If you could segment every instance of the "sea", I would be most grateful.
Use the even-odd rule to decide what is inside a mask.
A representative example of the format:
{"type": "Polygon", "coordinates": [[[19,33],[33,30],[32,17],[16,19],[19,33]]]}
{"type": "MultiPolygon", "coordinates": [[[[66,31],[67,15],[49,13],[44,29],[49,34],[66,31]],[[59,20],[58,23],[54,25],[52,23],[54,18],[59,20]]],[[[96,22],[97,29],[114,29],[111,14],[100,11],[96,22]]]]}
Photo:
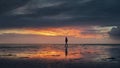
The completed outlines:
{"type": "Polygon", "coordinates": [[[66,48],[66,44],[0,44],[0,68],[120,68],[120,44],[67,44],[67,46],[66,48]]]}

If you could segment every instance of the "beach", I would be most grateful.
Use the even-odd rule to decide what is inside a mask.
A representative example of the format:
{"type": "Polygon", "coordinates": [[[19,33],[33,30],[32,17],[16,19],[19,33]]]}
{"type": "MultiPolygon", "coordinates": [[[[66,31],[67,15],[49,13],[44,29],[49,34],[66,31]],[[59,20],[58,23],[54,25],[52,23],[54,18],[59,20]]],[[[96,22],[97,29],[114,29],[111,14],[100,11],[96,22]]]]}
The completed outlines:
{"type": "Polygon", "coordinates": [[[85,44],[84,45],[80,44],[72,44],[68,45],[67,51],[67,55],[66,53],[66,49],[64,44],[1,44],[0,47],[0,68],[120,68],[120,50],[120,46],[118,45],[108,44],[110,45],[97,44],[93,45],[85,44]]]}

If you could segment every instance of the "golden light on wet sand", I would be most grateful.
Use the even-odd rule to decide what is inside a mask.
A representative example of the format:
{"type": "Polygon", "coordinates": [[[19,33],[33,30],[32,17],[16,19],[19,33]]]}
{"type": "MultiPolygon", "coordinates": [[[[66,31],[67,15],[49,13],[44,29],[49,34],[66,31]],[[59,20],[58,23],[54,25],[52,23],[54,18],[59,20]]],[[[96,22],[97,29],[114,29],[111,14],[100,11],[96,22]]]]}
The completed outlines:
{"type": "MultiPolygon", "coordinates": [[[[69,59],[73,59],[82,58],[82,55],[78,54],[74,54],[73,56],[73,54],[69,54],[69,53],[68,51],[68,56],[65,56],[65,54],[64,50],[59,50],[48,47],[49,48],[44,48],[40,50],[35,53],[30,54],[26,54],[22,53],[23,54],[18,54],[19,57],[26,57],[27,56],[32,59],[44,59],[48,60],[52,59],[55,60],[53,59],[57,60],[61,60],[66,58],[69,59]]],[[[79,52],[78,50],[77,52],[79,52]]],[[[70,50],[70,52],[71,52],[71,51],[70,50]]]]}

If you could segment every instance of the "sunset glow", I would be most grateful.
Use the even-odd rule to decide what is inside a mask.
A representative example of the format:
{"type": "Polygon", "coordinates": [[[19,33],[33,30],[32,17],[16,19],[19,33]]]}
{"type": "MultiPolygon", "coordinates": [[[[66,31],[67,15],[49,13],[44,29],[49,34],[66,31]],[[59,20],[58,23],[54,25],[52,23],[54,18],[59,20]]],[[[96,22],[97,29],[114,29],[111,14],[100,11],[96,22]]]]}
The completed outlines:
{"type": "Polygon", "coordinates": [[[120,0],[0,0],[0,68],[120,68],[120,14],[120,0]]]}
{"type": "Polygon", "coordinates": [[[6,33],[10,34],[8,33],[15,34],[30,34],[35,35],[50,36],[56,36],[54,37],[59,36],[68,36],[82,38],[98,38],[98,39],[102,38],[107,37],[107,34],[106,35],[105,37],[105,33],[106,33],[108,32],[106,31],[101,31],[101,33],[85,33],[84,34],[85,30],[84,28],[75,29],[77,28],[67,27],[68,28],[64,27],[62,28],[47,28],[41,29],[29,28],[25,29],[27,28],[23,29],[14,29],[4,30],[2,31],[1,29],[0,34],[8,34],[6,33]],[[101,34],[102,33],[104,34],[101,34]]]}

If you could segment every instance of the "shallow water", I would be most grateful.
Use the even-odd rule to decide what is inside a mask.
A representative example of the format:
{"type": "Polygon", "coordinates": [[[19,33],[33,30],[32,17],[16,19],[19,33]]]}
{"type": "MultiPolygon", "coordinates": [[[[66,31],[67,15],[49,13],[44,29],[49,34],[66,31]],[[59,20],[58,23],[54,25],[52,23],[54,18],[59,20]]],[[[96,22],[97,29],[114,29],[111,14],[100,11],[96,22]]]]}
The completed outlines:
{"type": "MultiPolygon", "coordinates": [[[[116,68],[118,67],[119,68],[118,64],[120,64],[120,45],[97,45],[99,44],[93,45],[83,45],[73,44],[69,45],[67,49],[66,50],[65,45],[55,44],[46,44],[48,45],[42,44],[37,45],[39,44],[26,45],[28,44],[23,45],[17,44],[1,44],[0,47],[0,58],[1,60],[4,59],[3,61],[0,61],[0,63],[5,63],[4,60],[12,60],[31,61],[31,60],[35,62],[38,62],[43,63],[48,65],[46,66],[49,66],[48,63],[54,63],[58,62],[64,64],[68,63],[70,64],[74,64],[73,67],[77,65],[80,65],[79,63],[83,63],[82,65],[85,64],[83,65],[88,65],[88,63],[92,63],[96,64],[94,63],[107,64],[115,64],[115,65],[117,64],[116,68]]],[[[61,64],[60,64],[60,68],[64,68],[66,66],[61,66],[61,64]]],[[[71,67],[67,67],[65,68],[69,68],[71,67]]],[[[79,66],[78,66],[78,68],[81,67],[79,66]]],[[[59,68],[59,67],[55,67],[58,68],[59,68]]],[[[4,66],[3,68],[5,68],[4,66]]],[[[109,68],[108,66],[107,68],[109,68]]],[[[50,65],[51,67],[51,64],[50,65]]]]}
{"type": "Polygon", "coordinates": [[[56,44],[52,45],[46,45],[42,44],[44,45],[40,44],[42,45],[0,45],[0,58],[24,58],[33,59],[54,60],[68,60],[66,61],[71,60],[74,62],[78,61],[91,62],[100,62],[105,61],[106,58],[110,59],[111,58],[118,58],[118,60],[120,56],[119,54],[120,50],[120,46],[118,45],[76,45],[72,44],[74,45],[69,45],[69,47],[67,49],[67,55],[66,52],[65,45],[56,45],[58,44],[54,45],[56,44]]]}

